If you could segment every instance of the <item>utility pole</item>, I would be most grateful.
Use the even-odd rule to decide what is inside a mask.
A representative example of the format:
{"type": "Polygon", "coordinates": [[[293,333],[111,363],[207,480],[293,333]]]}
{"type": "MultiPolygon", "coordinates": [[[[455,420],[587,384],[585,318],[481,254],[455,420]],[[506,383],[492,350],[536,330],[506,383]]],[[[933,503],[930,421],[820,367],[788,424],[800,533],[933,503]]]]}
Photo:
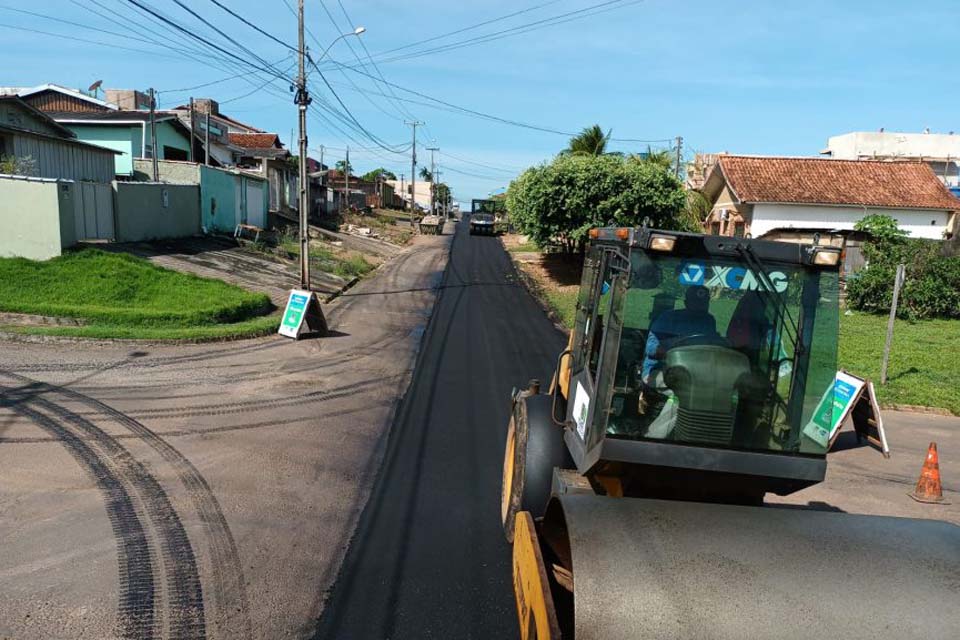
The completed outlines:
{"type": "Polygon", "coordinates": [[[326,187],[326,191],[324,193],[321,215],[328,215],[329,213],[327,206],[329,190],[329,176],[324,166],[324,145],[321,144],[319,148],[320,152],[320,169],[322,176],[321,183],[321,187],[326,187]]]}
{"type": "Polygon", "coordinates": [[[405,121],[405,124],[412,126],[413,135],[412,139],[411,162],[411,167],[410,216],[410,225],[414,226],[416,171],[416,127],[424,124],[423,122],[414,120],[415,121],[405,121]]]}
{"type": "Polygon", "coordinates": [[[349,147],[347,144],[346,149],[344,173],[345,181],[345,189],[344,189],[346,200],[346,210],[349,215],[350,211],[350,199],[349,184],[350,170],[349,151],[349,147]]]}
{"type": "Polygon", "coordinates": [[[308,214],[309,208],[309,193],[307,147],[307,109],[311,102],[307,89],[307,83],[305,71],[305,59],[306,55],[304,33],[304,0],[298,0],[298,73],[295,101],[298,106],[299,114],[299,227],[301,282],[301,288],[310,291],[309,242],[308,214]]]}
{"type": "Polygon", "coordinates": [[[157,153],[156,113],[156,102],[154,88],[149,88],[150,100],[150,117],[151,137],[152,153],[151,151],[153,180],[155,182],[159,182],[159,169],[157,153]]]}
{"type": "Polygon", "coordinates": [[[403,195],[405,191],[405,176],[404,174],[400,174],[401,190],[401,199],[403,195]]]}
{"type": "Polygon", "coordinates": [[[683,140],[682,136],[677,136],[676,141],[677,148],[676,155],[675,175],[679,180],[680,173],[680,169],[682,154],[682,148],[683,140]]]}
{"type": "Polygon", "coordinates": [[[436,196],[435,191],[436,175],[435,158],[434,153],[440,149],[432,146],[427,148],[431,153],[431,170],[430,193],[430,214],[435,216],[435,198],[436,196]]]}
{"type": "Polygon", "coordinates": [[[195,161],[195,152],[194,152],[196,136],[195,129],[195,116],[196,116],[194,99],[191,95],[189,104],[190,124],[190,138],[189,159],[190,163],[195,161]]]}
{"type": "Polygon", "coordinates": [[[205,141],[204,145],[205,149],[205,165],[210,166],[210,114],[208,110],[205,119],[205,141]]]}

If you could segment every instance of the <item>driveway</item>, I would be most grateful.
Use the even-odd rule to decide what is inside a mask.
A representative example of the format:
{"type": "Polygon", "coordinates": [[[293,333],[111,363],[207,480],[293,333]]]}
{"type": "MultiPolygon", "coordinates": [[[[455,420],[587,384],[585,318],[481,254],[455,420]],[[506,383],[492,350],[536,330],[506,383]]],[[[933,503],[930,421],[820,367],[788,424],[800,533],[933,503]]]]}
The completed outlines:
{"type": "Polygon", "coordinates": [[[383,455],[386,434],[408,380],[447,257],[448,237],[421,237],[377,273],[325,308],[334,335],[302,343],[275,337],[233,343],[177,346],[127,343],[0,343],[0,610],[0,638],[34,639],[69,638],[302,638],[313,629],[383,455]]]}

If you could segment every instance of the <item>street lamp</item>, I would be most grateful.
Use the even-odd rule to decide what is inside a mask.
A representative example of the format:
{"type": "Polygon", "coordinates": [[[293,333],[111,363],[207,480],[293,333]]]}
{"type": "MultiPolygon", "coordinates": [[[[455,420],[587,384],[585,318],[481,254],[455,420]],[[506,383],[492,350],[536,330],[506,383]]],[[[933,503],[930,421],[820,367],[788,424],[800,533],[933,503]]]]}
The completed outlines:
{"type": "Polygon", "coordinates": [[[313,61],[314,65],[325,57],[327,53],[332,47],[335,44],[341,39],[352,36],[359,36],[365,32],[366,28],[362,26],[358,26],[353,31],[342,34],[333,40],[323,51],[317,60],[313,61]]]}

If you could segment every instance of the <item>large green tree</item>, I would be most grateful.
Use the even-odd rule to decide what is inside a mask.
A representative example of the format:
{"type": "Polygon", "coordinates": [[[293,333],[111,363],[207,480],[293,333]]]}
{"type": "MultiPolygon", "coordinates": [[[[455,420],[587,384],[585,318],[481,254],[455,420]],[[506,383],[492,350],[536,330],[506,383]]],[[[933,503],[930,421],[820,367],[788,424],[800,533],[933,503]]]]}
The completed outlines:
{"type": "Polygon", "coordinates": [[[374,182],[381,178],[387,180],[396,180],[397,178],[394,173],[384,168],[381,167],[365,173],[361,178],[365,181],[374,182]]]}
{"type": "Polygon", "coordinates": [[[345,160],[338,160],[335,164],[335,169],[343,173],[347,173],[348,172],[352,173],[353,169],[352,164],[348,164],[345,160]]]}
{"type": "Polygon", "coordinates": [[[507,208],[512,221],[539,246],[558,242],[570,253],[582,250],[590,228],[605,225],[640,226],[647,218],[651,227],[699,232],[699,225],[686,212],[686,195],[679,180],[670,172],[654,163],[638,162],[616,156],[596,156],[560,155],[550,163],[528,169],[510,184],[507,194],[507,208]]]}
{"type": "Polygon", "coordinates": [[[422,167],[419,173],[420,177],[424,180],[429,182],[433,182],[433,176],[431,170],[426,167],[422,167]]]}
{"type": "Polygon", "coordinates": [[[604,155],[612,132],[612,130],[608,130],[605,134],[599,124],[588,127],[585,127],[580,133],[571,138],[567,148],[560,152],[565,155],[596,156],[604,155]]]}
{"type": "Polygon", "coordinates": [[[434,185],[434,195],[437,206],[442,207],[449,207],[452,203],[451,192],[447,184],[441,182],[434,185]]]}

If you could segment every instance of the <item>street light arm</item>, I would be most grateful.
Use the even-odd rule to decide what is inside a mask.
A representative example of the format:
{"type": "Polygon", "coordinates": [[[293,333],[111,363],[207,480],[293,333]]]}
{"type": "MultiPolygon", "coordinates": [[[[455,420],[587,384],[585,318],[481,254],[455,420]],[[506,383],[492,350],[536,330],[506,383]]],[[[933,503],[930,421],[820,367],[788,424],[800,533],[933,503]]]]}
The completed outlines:
{"type": "Polygon", "coordinates": [[[347,37],[354,36],[358,37],[365,32],[365,27],[357,27],[354,31],[342,34],[333,40],[323,51],[319,57],[314,61],[311,59],[315,65],[321,61],[326,56],[328,52],[338,41],[347,37]]]}

